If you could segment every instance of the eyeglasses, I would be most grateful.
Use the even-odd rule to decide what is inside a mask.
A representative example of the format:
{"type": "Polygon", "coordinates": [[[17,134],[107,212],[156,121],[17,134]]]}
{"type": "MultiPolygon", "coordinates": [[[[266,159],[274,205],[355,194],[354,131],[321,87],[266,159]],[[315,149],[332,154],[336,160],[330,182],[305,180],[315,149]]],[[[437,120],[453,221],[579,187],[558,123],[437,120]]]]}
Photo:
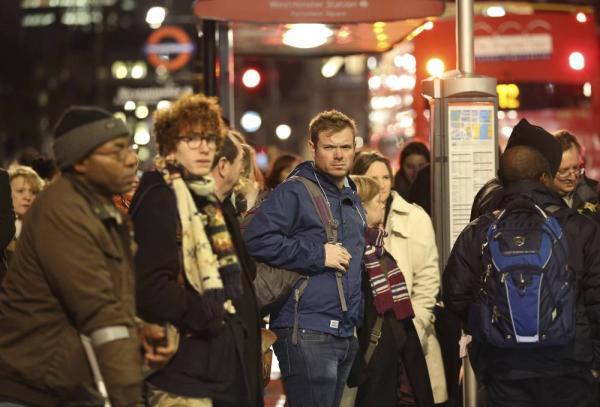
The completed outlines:
{"type": "Polygon", "coordinates": [[[570,168],[563,169],[559,169],[557,172],[556,177],[558,178],[565,179],[569,177],[573,174],[577,177],[581,176],[584,172],[584,168],[582,166],[578,165],[570,168]]]}
{"type": "Polygon", "coordinates": [[[129,154],[130,153],[134,152],[133,144],[130,144],[121,148],[108,151],[97,151],[93,153],[94,155],[109,156],[113,158],[118,161],[125,161],[129,154]]]}
{"type": "Polygon", "coordinates": [[[190,134],[179,137],[179,140],[185,142],[190,149],[196,149],[200,147],[203,141],[204,141],[209,148],[215,148],[218,140],[218,136],[213,134],[190,134]]]}

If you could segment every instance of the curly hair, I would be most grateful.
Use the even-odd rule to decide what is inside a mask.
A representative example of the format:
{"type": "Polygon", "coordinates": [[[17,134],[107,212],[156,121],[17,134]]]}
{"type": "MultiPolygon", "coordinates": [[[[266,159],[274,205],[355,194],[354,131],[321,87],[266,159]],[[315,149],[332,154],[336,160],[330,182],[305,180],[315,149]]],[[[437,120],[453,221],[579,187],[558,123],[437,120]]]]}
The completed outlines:
{"type": "Polygon", "coordinates": [[[356,135],[356,125],[353,119],[350,118],[344,114],[336,110],[330,110],[328,111],[324,111],[315,116],[310,122],[309,127],[310,139],[314,145],[317,145],[320,133],[330,133],[339,132],[347,128],[351,129],[354,135],[356,135]]]}
{"type": "Polygon", "coordinates": [[[153,131],[160,154],[163,157],[175,151],[180,133],[194,126],[200,125],[203,132],[212,134],[217,136],[217,148],[219,148],[226,134],[226,129],[221,116],[221,110],[215,97],[208,97],[202,94],[185,94],[178,99],[168,108],[155,111],[153,116],[154,120],[153,131]]]}

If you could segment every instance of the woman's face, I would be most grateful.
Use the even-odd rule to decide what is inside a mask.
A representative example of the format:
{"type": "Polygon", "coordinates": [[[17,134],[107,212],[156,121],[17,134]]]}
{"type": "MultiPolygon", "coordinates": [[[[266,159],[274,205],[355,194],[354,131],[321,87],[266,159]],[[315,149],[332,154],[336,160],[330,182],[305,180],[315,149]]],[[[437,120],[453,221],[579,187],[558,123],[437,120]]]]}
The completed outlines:
{"type": "Polygon", "coordinates": [[[289,175],[296,167],[298,165],[302,162],[300,161],[294,161],[288,166],[283,169],[282,170],[279,175],[279,183],[281,183],[286,180],[289,175]]]}
{"type": "Polygon", "coordinates": [[[362,204],[365,211],[367,222],[368,227],[377,227],[383,223],[385,214],[385,201],[381,197],[379,194],[368,202],[362,204]]]}
{"type": "Polygon", "coordinates": [[[14,210],[18,218],[22,218],[26,213],[32,204],[38,192],[34,192],[31,186],[23,176],[18,176],[13,178],[11,182],[11,191],[14,210]]]}
{"type": "Polygon", "coordinates": [[[366,175],[372,177],[379,183],[381,191],[381,198],[385,203],[390,195],[392,183],[391,175],[388,170],[388,167],[384,163],[379,161],[374,161],[369,167],[365,174],[366,175]]]}
{"type": "Polygon", "coordinates": [[[419,170],[428,164],[427,158],[422,155],[418,154],[411,154],[403,160],[402,166],[404,173],[406,177],[411,184],[413,183],[419,170]]]}

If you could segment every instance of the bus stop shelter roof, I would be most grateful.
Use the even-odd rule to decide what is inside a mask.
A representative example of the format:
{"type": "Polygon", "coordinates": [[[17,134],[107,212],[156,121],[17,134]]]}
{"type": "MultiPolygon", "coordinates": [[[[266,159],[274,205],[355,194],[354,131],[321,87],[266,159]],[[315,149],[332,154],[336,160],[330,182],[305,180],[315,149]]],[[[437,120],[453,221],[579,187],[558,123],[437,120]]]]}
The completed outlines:
{"type": "Polygon", "coordinates": [[[234,38],[234,49],[237,54],[268,55],[298,55],[315,56],[381,52],[390,48],[395,44],[403,40],[421,26],[427,19],[439,16],[445,11],[445,0],[254,0],[250,1],[214,0],[195,0],[194,11],[198,18],[203,19],[231,22],[234,38]],[[287,33],[298,24],[323,24],[329,32],[327,39],[322,45],[309,48],[290,47],[284,40],[287,33]]]}

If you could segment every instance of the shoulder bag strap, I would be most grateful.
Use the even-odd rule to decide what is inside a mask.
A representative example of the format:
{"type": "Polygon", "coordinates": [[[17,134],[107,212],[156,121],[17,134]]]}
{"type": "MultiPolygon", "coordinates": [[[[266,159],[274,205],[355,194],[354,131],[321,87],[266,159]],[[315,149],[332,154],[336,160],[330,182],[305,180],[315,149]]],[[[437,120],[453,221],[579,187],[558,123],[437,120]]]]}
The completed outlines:
{"type": "Polygon", "coordinates": [[[368,366],[371,359],[381,337],[382,329],[384,318],[382,315],[378,315],[373,326],[370,333],[369,342],[366,350],[364,356],[365,361],[368,366]]]}
{"type": "MultiPolygon", "coordinates": [[[[368,365],[378,344],[382,334],[382,328],[384,320],[384,316],[378,314],[370,333],[368,346],[365,352],[364,357],[366,364],[368,365]]],[[[383,271],[387,280],[389,271],[385,262],[380,262],[383,271]]]]}
{"type": "MultiPolygon", "coordinates": [[[[328,243],[337,243],[337,223],[334,218],[330,207],[321,189],[313,182],[304,177],[298,176],[297,179],[303,183],[307,189],[312,202],[325,228],[328,243]]],[[[341,306],[343,312],[347,312],[348,309],[343,287],[342,279],[343,275],[341,271],[336,271],[336,283],[341,306]]]]}
{"type": "Polygon", "coordinates": [[[320,188],[312,181],[302,176],[297,176],[296,178],[304,184],[308,191],[312,202],[325,228],[328,242],[337,243],[337,223],[334,218],[331,209],[320,188]]]}

